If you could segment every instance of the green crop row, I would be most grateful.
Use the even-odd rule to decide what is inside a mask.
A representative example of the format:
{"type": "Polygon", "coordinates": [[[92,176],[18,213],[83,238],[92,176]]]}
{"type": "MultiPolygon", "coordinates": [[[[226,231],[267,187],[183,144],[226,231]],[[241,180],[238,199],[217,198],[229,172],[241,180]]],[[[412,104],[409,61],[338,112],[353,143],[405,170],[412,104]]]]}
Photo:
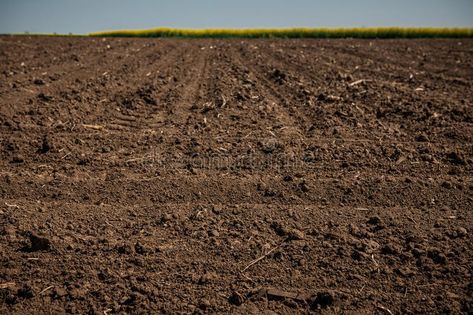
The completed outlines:
{"type": "Polygon", "coordinates": [[[173,37],[196,38],[473,38],[473,28],[413,28],[385,27],[373,28],[298,28],[276,29],[187,29],[159,28],[143,30],[119,30],[90,33],[89,36],[110,37],[173,37]]]}

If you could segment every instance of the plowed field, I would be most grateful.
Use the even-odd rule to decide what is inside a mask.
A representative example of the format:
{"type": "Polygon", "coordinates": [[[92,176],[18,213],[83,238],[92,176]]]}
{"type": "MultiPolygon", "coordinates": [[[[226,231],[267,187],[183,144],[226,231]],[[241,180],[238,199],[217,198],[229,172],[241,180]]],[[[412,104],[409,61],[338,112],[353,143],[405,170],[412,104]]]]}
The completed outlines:
{"type": "Polygon", "coordinates": [[[281,313],[366,314],[471,314],[473,310],[473,40],[243,40],[84,38],[0,36],[0,314],[210,313],[270,314],[281,313]]]}

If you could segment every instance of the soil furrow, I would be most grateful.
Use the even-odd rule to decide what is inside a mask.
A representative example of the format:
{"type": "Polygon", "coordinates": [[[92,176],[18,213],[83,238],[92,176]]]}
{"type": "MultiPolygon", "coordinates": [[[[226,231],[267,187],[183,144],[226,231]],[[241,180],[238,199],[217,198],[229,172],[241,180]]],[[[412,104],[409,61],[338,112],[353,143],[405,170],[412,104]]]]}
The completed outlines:
{"type": "Polygon", "coordinates": [[[294,313],[353,314],[472,314],[471,269],[473,262],[473,115],[471,83],[473,43],[467,40],[414,40],[208,39],[0,37],[0,314],[57,314],[213,313],[234,314],[294,313]]]}

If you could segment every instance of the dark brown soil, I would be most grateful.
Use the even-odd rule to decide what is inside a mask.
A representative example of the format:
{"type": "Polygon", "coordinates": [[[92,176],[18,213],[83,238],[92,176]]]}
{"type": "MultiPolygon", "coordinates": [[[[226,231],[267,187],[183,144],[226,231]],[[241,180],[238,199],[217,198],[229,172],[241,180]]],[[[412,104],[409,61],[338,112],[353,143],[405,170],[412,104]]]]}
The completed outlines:
{"type": "Polygon", "coordinates": [[[473,40],[209,40],[24,37],[0,37],[0,314],[213,313],[266,314],[284,313],[369,314],[473,314],[473,40]]]}

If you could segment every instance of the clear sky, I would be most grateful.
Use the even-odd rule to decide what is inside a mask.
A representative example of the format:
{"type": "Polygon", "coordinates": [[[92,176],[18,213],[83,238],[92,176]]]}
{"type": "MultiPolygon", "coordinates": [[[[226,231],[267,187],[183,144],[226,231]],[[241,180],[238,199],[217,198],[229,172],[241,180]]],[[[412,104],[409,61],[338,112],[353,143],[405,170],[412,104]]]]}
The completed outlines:
{"type": "Polygon", "coordinates": [[[96,31],[115,29],[149,28],[163,26],[189,28],[295,27],[350,27],[375,26],[464,27],[473,27],[473,0],[193,0],[70,0],[0,0],[0,33],[29,32],[66,33],[70,32],[80,34],[96,31]]]}

